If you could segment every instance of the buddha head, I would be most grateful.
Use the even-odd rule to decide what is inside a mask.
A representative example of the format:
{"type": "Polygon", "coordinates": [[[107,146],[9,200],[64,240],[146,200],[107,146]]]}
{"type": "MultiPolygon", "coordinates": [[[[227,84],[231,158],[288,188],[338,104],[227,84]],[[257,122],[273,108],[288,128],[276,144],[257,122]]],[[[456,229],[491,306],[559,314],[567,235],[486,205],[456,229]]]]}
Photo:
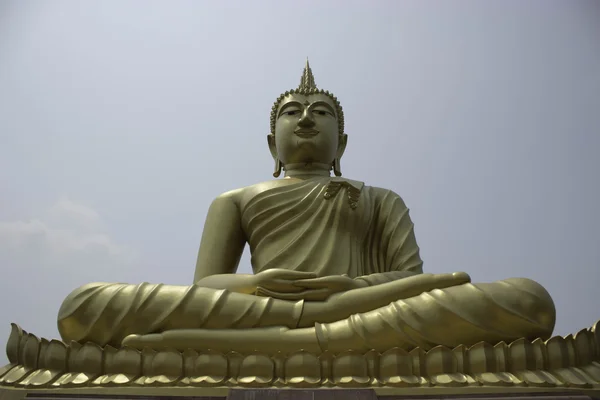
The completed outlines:
{"type": "Polygon", "coordinates": [[[344,117],[341,105],[335,96],[330,92],[317,88],[311,69],[307,60],[298,88],[287,91],[279,96],[272,107],[268,140],[269,147],[275,162],[274,176],[278,178],[283,168],[301,165],[333,169],[336,176],[341,176],[340,160],[344,152],[347,141],[347,136],[344,132],[344,117]]]}

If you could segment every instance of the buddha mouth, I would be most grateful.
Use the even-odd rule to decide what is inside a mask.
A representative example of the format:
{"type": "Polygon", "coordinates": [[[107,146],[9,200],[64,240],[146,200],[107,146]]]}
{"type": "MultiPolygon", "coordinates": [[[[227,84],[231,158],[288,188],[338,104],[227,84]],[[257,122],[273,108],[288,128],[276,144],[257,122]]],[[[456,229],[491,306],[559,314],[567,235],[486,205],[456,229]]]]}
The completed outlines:
{"type": "Polygon", "coordinates": [[[316,136],[319,132],[320,131],[310,128],[299,128],[294,131],[294,133],[298,136],[303,138],[307,138],[316,136]]]}

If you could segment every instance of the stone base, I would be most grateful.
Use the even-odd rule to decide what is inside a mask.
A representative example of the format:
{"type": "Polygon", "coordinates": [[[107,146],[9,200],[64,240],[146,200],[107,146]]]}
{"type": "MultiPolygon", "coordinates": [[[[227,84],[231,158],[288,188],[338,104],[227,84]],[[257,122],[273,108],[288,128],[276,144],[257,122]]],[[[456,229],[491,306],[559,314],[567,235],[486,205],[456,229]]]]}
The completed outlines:
{"type": "Polygon", "coordinates": [[[538,390],[519,390],[492,388],[391,388],[365,389],[250,389],[217,387],[211,388],[162,387],[164,388],[107,388],[95,389],[89,388],[42,390],[33,390],[10,388],[0,388],[0,400],[426,400],[551,400],[600,400],[600,390],[562,390],[558,391],[538,390]]]}
{"type": "Polygon", "coordinates": [[[285,354],[268,355],[259,353],[243,354],[192,350],[180,351],[102,347],[93,344],[41,339],[14,326],[6,348],[10,364],[0,369],[0,400],[165,400],[177,397],[193,400],[351,400],[449,399],[576,400],[600,399],[600,322],[591,328],[582,330],[574,335],[532,340],[520,339],[510,343],[479,343],[469,347],[446,348],[441,345],[427,351],[417,348],[410,351],[394,348],[381,353],[374,351],[312,354],[301,350],[285,354]]]}

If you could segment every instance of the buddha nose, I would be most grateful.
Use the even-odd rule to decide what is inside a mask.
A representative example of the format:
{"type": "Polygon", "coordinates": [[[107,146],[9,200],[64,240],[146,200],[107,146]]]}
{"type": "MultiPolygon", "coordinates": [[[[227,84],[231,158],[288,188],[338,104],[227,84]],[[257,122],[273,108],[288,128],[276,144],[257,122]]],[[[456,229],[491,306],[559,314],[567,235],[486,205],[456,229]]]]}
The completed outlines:
{"type": "Polygon", "coordinates": [[[298,122],[298,125],[302,127],[312,127],[315,125],[315,121],[311,111],[310,111],[306,108],[303,112],[301,117],[298,122]]]}

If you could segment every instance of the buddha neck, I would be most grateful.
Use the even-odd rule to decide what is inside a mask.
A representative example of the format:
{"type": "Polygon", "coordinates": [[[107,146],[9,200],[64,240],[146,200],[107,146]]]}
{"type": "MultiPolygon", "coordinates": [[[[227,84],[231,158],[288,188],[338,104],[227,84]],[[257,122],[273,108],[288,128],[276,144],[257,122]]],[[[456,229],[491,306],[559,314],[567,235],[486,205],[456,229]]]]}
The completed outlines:
{"type": "Polygon", "coordinates": [[[322,176],[329,177],[332,166],[328,164],[318,163],[296,163],[294,164],[288,164],[284,166],[284,170],[285,178],[289,178],[308,179],[313,177],[322,176]]]}

